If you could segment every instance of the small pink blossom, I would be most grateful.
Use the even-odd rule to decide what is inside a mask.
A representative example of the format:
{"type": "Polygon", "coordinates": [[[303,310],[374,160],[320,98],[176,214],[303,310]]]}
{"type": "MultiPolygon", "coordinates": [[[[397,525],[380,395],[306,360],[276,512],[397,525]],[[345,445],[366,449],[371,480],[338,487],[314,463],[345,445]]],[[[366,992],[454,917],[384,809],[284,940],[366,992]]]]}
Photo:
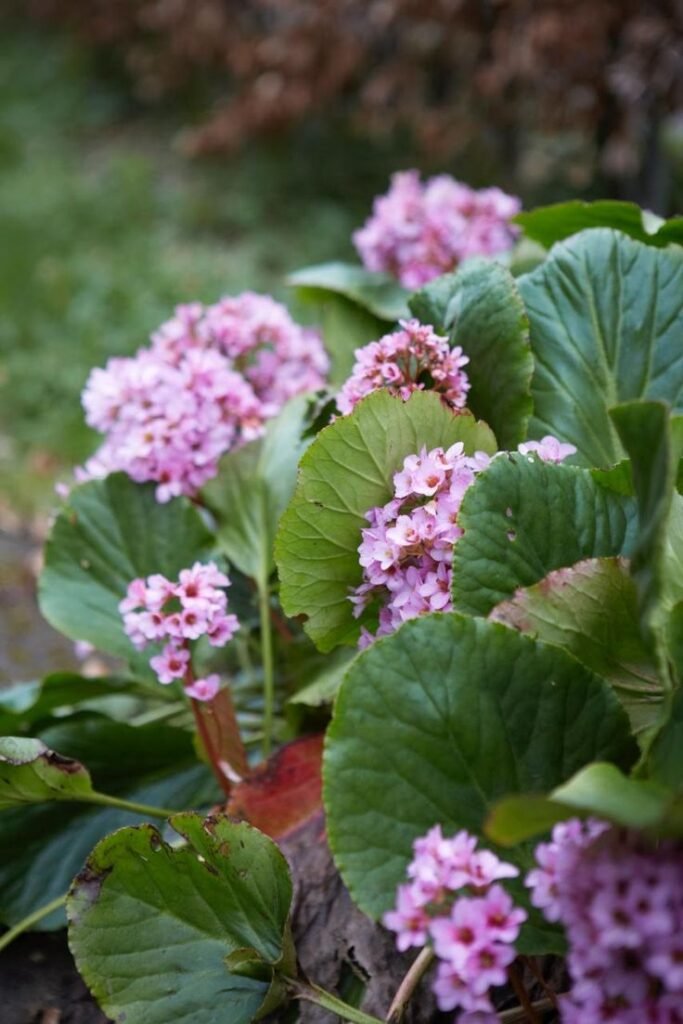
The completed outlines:
{"type": "Polygon", "coordinates": [[[539,441],[529,441],[522,443],[518,446],[518,451],[522,454],[537,454],[543,461],[559,463],[568,457],[576,453],[577,449],[574,445],[567,443],[563,443],[551,435],[547,435],[539,441]]]}
{"type": "Polygon", "coordinates": [[[454,966],[448,961],[442,961],[438,964],[436,977],[432,985],[439,1009],[445,1012],[461,1007],[469,1012],[491,1012],[492,1006],[488,996],[474,993],[466,980],[454,966]]]}
{"type": "Polygon", "coordinates": [[[220,677],[216,674],[212,674],[204,678],[197,679],[190,685],[186,686],[185,691],[190,697],[203,702],[210,701],[214,698],[219,691],[220,687],[220,677]]]}
{"type": "Polygon", "coordinates": [[[177,646],[173,643],[169,643],[164,648],[161,654],[150,659],[150,665],[157,675],[160,683],[169,684],[175,680],[181,678],[185,675],[190,659],[190,654],[188,650],[177,646]]]}
{"type": "Polygon", "coordinates": [[[412,888],[409,884],[398,887],[396,909],[388,912],[384,915],[383,920],[385,927],[398,933],[397,947],[401,953],[412,946],[422,947],[427,939],[427,928],[429,919],[423,907],[415,901],[412,888]]]}

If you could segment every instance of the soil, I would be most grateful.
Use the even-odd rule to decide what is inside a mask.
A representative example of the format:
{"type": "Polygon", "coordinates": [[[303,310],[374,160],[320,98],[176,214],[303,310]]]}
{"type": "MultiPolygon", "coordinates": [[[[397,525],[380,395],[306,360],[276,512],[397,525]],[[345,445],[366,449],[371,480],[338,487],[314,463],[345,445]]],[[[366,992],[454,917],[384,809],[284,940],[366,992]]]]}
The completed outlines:
{"type": "Polygon", "coordinates": [[[49,934],[32,934],[19,937],[0,957],[0,1019],[3,1024],[107,1024],[107,1019],[97,1006],[77,973],[67,946],[65,932],[49,934]]]}
{"type": "Polygon", "coordinates": [[[71,643],[51,628],[41,616],[36,599],[36,572],[40,555],[40,539],[24,531],[3,529],[0,521],[0,687],[23,681],[37,679],[51,672],[66,670],[75,670],[78,666],[71,643]]]}

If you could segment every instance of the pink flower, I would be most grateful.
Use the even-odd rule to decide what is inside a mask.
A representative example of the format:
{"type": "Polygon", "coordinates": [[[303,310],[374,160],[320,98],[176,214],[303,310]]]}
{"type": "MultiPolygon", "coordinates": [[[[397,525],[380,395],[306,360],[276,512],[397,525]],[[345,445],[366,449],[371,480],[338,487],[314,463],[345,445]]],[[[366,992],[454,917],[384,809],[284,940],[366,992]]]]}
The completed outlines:
{"type": "Polygon", "coordinates": [[[119,611],[124,614],[133,610],[141,606],[145,606],[147,601],[147,590],[145,580],[139,578],[132,581],[128,586],[126,596],[118,605],[119,611]]]}
{"type": "Polygon", "coordinates": [[[185,687],[186,694],[192,698],[203,702],[210,701],[214,698],[219,691],[220,687],[220,678],[216,673],[203,678],[197,679],[190,685],[185,687]]]}
{"type": "Polygon", "coordinates": [[[469,865],[471,884],[480,887],[488,887],[495,881],[506,878],[513,878],[519,876],[519,870],[513,865],[502,861],[490,851],[482,850],[474,853],[471,858],[469,865]]]}
{"type": "Polygon", "coordinates": [[[239,622],[237,618],[234,614],[221,615],[219,619],[214,619],[214,624],[207,633],[207,638],[210,644],[215,647],[222,647],[232,638],[239,628],[239,622]]]}
{"type": "Polygon", "coordinates": [[[190,661],[190,654],[188,650],[179,647],[174,643],[169,643],[164,648],[161,654],[150,659],[150,665],[157,675],[160,683],[168,684],[184,676],[190,661]]]}
{"type": "Polygon", "coordinates": [[[396,909],[385,913],[383,920],[385,927],[397,933],[397,949],[402,952],[412,946],[422,947],[427,939],[427,931],[428,917],[423,908],[415,902],[411,885],[403,885],[398,887],[396,909]]]}
{"type": "Polygon", "coordinates": [[[541,441],[528,441],[519,445],[517,450],[522,454],[527,454],[534,453],[544,461],[551,462],[560,463],[566,458],[576,453],[576,447],[568,443],[563,443],[556,438],[550,435],[546,435],[541,441]]]}
{"type": "Polygon", "coordinates": [[[461,1007],[469,1012],[492,1012],[493,1008],[488,996],[474,993],[467,981],[449,961],[441,961],[437,967],[437,974],[432,986],[439,1009],[446,1012],[456,1008],[461,1007]]]}
{"type": "Polygon", "coordinates": [[[438,957],[451,963],[461,975],[470,955],[488,940],[486,912],[481,899],[462,897],[453,904],[449,918],[439,917],[430,922],[429,931],[433,941],[434,951],[438,957]]]}

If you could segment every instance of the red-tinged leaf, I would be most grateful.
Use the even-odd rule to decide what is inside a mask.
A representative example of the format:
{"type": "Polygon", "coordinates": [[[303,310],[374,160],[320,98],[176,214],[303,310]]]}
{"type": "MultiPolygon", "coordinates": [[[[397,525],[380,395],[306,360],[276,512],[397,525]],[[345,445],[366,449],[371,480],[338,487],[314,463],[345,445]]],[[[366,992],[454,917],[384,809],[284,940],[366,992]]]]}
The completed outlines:
{"type": "Polygon", "coordinates": [[[279,839],[291,832],[311,818],[322,806],[321,781],[321,766],[323,743],[323,734],[317,734],[290,742],[254,770],[251,777],[235,786],[227,807],[229,815],[246,820],[272,838],[279,839]]]}
{"type": "Polygon", "coordinates": [[[200,738],[206,754],[226,794],[230,792],[231,785],[250,774],[245,747],[242,740],[230,689],[224,688],[209,702],[191,701],[200,738]]]}
{"type": "Polygon", "coordinates": [[[653,654],[640,629],[637,591],[626,560],[619,558],[591,558],[551,572],[533,586],[518,589],[511,599],[500,603],[490,613],[490,618],[548,643],[563,647],[594,672],[610,683],[629,714],[634,731],[639,732],[650,727],[659,716],[662,696],[653,654]]]}

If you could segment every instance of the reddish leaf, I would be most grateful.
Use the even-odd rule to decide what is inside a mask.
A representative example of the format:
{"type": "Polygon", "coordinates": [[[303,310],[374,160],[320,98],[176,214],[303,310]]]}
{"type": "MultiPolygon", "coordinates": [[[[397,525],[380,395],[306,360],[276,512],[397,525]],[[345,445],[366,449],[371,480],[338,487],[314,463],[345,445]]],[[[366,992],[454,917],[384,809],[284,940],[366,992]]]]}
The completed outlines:
{"type": "Polygon", "coordinates": [[[272,838],[281,838],[309,820],[322,807],[321,765],[323,744],[323,734],[318,734],[296,740],[284,746],[265,762],[255,768],[250,778],[235,786],[227,806],[229,815],[246,820],[272,838]]]}

